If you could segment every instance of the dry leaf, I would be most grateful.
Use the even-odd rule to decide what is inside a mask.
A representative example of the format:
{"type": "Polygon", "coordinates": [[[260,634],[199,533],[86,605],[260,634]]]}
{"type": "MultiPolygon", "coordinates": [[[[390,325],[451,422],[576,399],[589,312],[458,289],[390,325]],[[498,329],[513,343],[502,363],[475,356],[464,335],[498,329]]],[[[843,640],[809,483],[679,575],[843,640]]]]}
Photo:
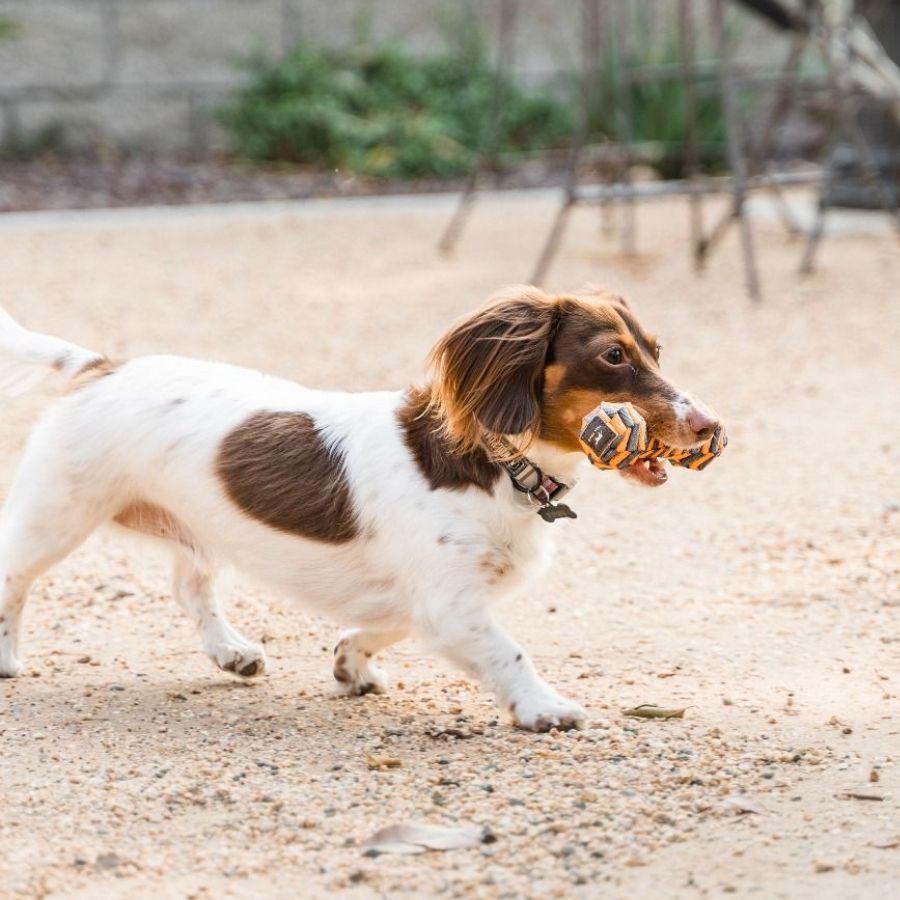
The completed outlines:
{"type": "Polygon", "coordinates": [[[489,828],[477,826],[453,827],[435,826],[410,822],[383,827],[375,832],[362,846],[366,855],[375,856],[383,853],[404,854],[415,854],[431,850],[448,850],[474,847],[484,843],[491,843],[496,839],[489,828]]]}
{"type": "Polygon", "coordinates": [[[880,843],[873,843],[871,846],[878,849],[900,849],[900,835],[880,843]]]}
{"type": "Polygon", "coordinates": [[[663,708],[650,704],[642,704],[634,708],[623,710],[623,714],[627,716],[645,718],[659,718],[663,719],[678,718],[683,718],[686,708],[663,708]]]}
{"type": "Polygon", "coordinates": [[[722,803],[722,809],[726,811],[733,811],[738,814],[765,814],[767,811],[762,805],[748,797],[736,795],[724,799],[722,803]]]}
{"type": "Polygon", "coordinates": [[[393,757],[379,756],[368,754],[366,758],[369,769],[382,769],[397,768],[402,766],[402,762],[400,759],[393,757]]]}

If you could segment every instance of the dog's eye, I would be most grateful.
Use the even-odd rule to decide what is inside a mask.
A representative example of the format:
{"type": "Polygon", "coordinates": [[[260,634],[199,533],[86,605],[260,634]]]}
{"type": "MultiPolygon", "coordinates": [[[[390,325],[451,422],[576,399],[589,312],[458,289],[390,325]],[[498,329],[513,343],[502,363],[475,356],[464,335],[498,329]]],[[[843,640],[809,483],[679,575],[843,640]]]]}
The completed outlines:
{"type": "Polygon", "coordinates": [[[614,365],[622,364],[623,360],[623,353],[621,349],[617,347],[614,347],[604,353],[603,358],[610,363],[614,365]]]}

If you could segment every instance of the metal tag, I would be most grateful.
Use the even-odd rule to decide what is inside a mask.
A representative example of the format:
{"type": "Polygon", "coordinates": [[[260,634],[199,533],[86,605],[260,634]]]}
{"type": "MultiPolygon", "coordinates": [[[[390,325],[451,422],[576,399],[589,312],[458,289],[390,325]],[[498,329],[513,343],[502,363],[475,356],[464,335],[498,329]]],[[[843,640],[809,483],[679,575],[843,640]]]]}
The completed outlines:
{"type": "Polygon", "coordinates": [[[576,514],[568,505],[559,503],[552,503],[539,507],[538,513],[544,521],[551,523],[561,518],[577,518],[576,514]]]}

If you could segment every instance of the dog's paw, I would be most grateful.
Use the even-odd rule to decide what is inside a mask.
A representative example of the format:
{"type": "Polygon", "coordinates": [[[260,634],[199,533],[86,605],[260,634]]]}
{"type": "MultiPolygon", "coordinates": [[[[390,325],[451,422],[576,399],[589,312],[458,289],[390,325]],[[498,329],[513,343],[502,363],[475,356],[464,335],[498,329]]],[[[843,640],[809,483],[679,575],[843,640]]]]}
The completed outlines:
{"type": "Polygon", "coordinates": [[[389,680],[383,671],[374,666],[370,666],[364,671],[357,671],[351,675],[344,670],[339,671],[335,666],[334,676],[336,681],[334,693],[339,696],[362,696],[369,693],[380,694],[386,693],[389,685],[389,680]]]}
{"type": "Polygon", "coordinates": [[[0,651],[0,679],[5,678],[15,678],[22,674],[24,667],[22,663],[16,656],[0,651]]]}
{"type": "Polygon", "coordinates": [[[553,728],[564,730],[577,729],[583,727],[586,717],[586,712],[581,706],[553,692],[549,692],[522,698],[510,704],[510,710],[516,727],[535,732],[546,732],[553,728]]]}
{"type": "Polygon", "coordinates": [[[333,669],[333,675],[336,682],[335,694],[345,696],[359,696],[371,693],[382,694],[386,692],[389,683],[386,674],[376,666],[372,664],[368,658],[356,648],[351,640],[344,638],[336,645],[333,669]]]}
{"type": "Polygon", "coordinates": [[[228,642],[221,644],[210,650],[209,654],[211,658],[220,669],[247,678],[259,676],[265,672],[267,665],[266,655],[261,647],[250,643],[242,644],[228,642]]]}

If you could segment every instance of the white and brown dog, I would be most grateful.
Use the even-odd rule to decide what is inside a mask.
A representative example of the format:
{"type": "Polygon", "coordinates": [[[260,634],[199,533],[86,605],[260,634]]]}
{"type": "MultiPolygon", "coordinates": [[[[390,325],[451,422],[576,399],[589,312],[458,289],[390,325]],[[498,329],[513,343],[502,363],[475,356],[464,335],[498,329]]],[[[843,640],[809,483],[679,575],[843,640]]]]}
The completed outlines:
{"type": "MultiPolygon", "coordinates": [[[[11,393],[53,369],[68,379],[67,391],[45,414],[32,434],[3,508],[0,533],[0,677],[22,672],[17,646],[26,594],[34,579],[81,544],[100,525],[111,522],[165,541],[174,556],[174,595],[200,630],[204,650],[220,668],[249,678],[266,670],[265,652],[229,625],[214,589],[216,570],[232,564],[313,608],[355,627],[342,636],[335,652],[334,676],[347,693],[382,692],[387,683],[372,656],[413,631],[484,684],[520,727],[537,730],[578,726],[585,712],[544,682],[520,646],[492,619],[490,605],[532,576],[559,527],[545,524],[567,509],[554,503],[584,458],[578,440],[583,416],[603,400],[629,401],[644,415],[652,432],[672,446],[693,447],[710,436],[717,424],[708,409],[664,380],[658,365],[659,345],[639,325],[624,300],[596,290],[554,297],[524,286],[506,291],[450,328],[432,351],[433,378],[428,386],[401,392],[341,393],[316,390],[241,367],[170,356],[150,356],[116,364],[101,355],[53,337],[31,332],[0,311],[0,387],[11,393]]],[[[638,481],[658,486],[666,477],[661,464],[643,462],[625,471],[638,481]]]]}

